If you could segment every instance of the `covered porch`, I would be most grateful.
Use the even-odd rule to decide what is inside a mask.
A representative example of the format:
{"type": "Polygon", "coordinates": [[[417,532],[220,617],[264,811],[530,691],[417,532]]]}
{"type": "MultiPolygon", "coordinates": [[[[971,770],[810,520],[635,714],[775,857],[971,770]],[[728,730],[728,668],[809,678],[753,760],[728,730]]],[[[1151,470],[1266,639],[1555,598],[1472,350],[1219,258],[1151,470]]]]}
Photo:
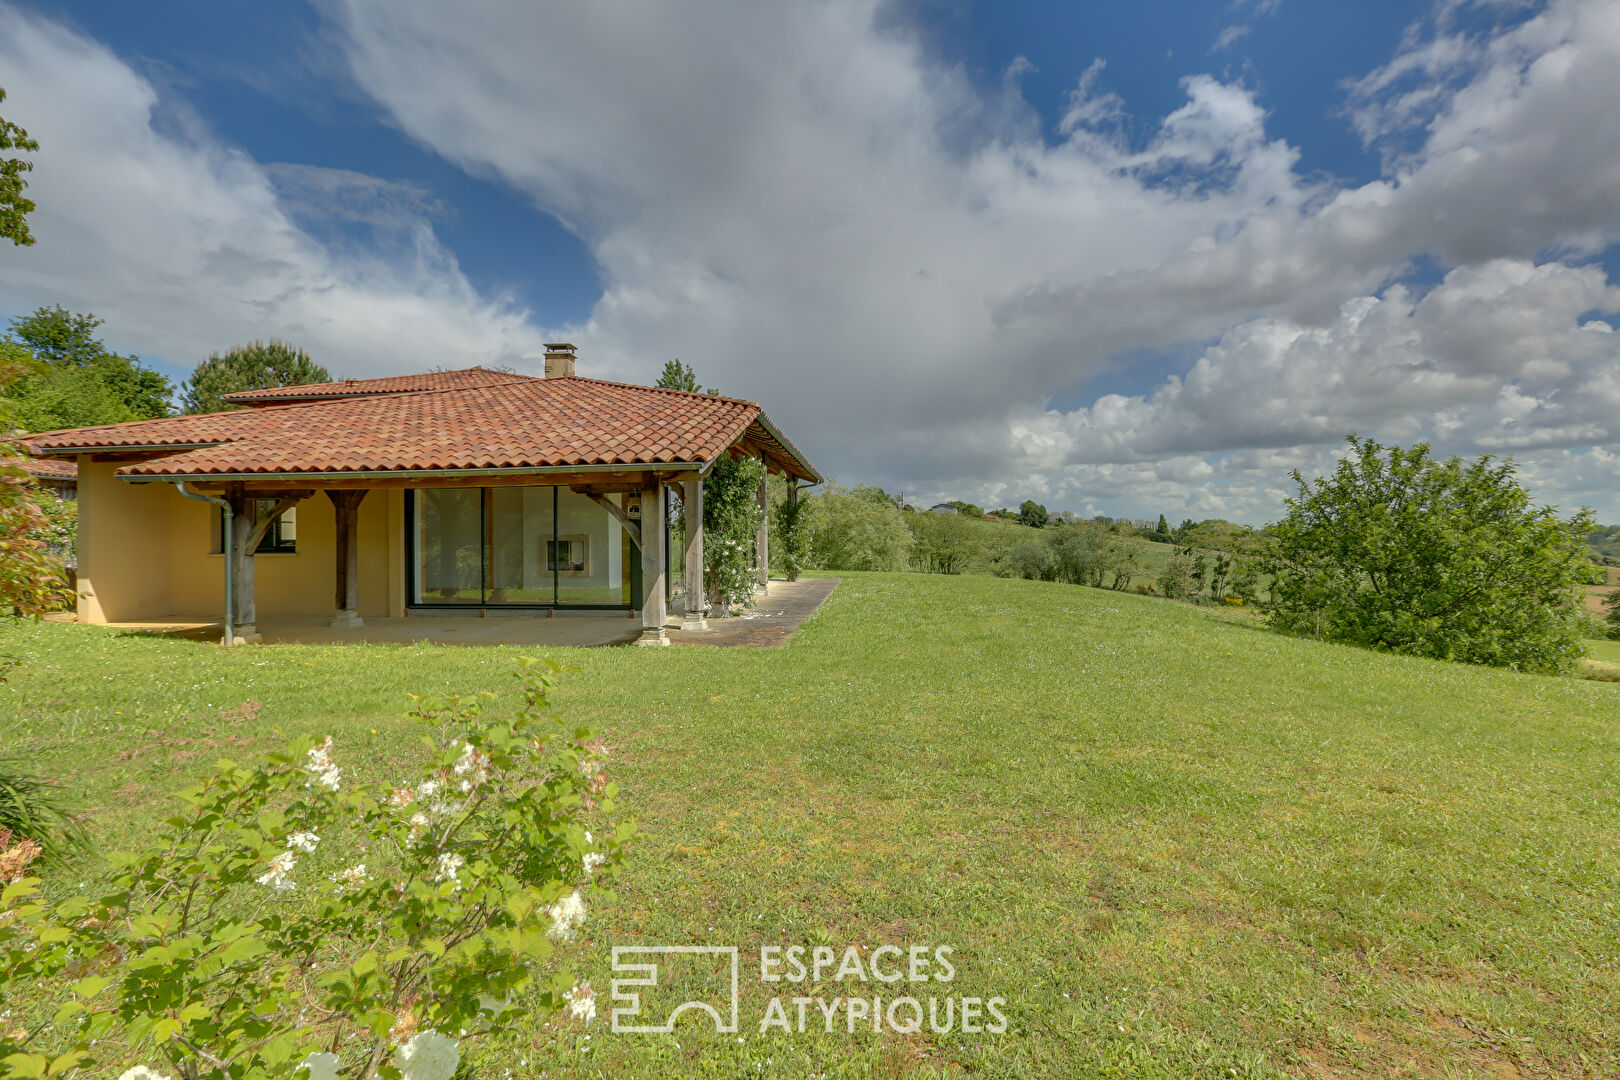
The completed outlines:
{"type": "MultiPolygon", "coordinates": [[[[574,468],[565,470],[530,469],[435,477],[429,483],[393,476],[118,479],[126,487],[169,492],[187,505],[213,504],[216,524],[212,546],[221,617],[102,620],[112,623],[216,624],[220,640],[232,645],[274,640],[421,640],[424,620],[433,620],[442,639],[572,644],[668,644],[672,628],[689,638],[710,630],[712,607],[704,586],[703,469],[574,468]],[[297,558],[330,566],[330,616],[316,617],[307,603],[289,612],[276,592],[261,594],[258,567],[270,539],[293,537],[297,558]],[[383,500],[391,505],[387,556],[362,545],[361,511],[383,500]],[[386,608],[362,607],[361,596],[382,591],[392,599],[386,608]],[[477,625],[527,623],[523,628],[479,629],[477,625]],[[300,520],[325,524],[317,530],[293,525],[300,520]],[[674,515],[683,522],[676,536],[669,525],[674,515]]],[[[754,553],[758,595],[769,596],[769,515],[764,481],[755,493],[761,513],[754,553]]]]}
{"type": "MultiPolygon", "coordinates": [[[[331,619],[315,616],[269,616],[258,619],[257,635],[264,644],[324,644],[363,643],[533,647],[537,648],[592,647],[635,644],[644,632],[638,612],[634,617],[590,614],[511,617],[418,612],[406,617],[369,617],[355,625],[336,626],[331,619]]],[[[666,615],[666,639],[674,646],[769,647],[783,644],[835,589],[838,578],[807,578],[794,581],[774,579],[754,611],[735,619],[711,622],[705,631],[682,631],[682,614],[666,615]]],[[[220,641],[224,627],[218,619],[202,615],[108,623],[112,630],[213,642],[220,641]]]]}

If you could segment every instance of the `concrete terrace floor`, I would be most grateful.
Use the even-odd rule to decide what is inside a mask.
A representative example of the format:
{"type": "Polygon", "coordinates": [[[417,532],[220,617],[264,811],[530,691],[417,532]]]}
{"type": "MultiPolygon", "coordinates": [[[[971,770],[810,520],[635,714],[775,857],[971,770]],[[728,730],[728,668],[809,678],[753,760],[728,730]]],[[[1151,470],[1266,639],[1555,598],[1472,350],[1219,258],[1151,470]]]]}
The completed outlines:
{"type": "MultiPolygon", "coordinates": [[[[404,618],[367,617],[363,626],[332,628],[324,616],[260,618],[258,627],[263,643],[330,644],[348,642],[416,643],[558,647],[589,647],[631,644],[641,635],[640,619],[621,614],[608,616],[560,615],[552,618],[544,614],[489,617],[420,613],[404,618]]],[[[672,615],[667,624],[672,646],[768,647],[783,644],[806,618],[816,611],[840,581],[835,578],[805,578],[798,581],[772,580],[767,594],[757,595],[754,610],[737,617],[709,620],[708,631],[681,631],[679,614],[672,615]]],[[[162,619],[107,624],[112,629],[127,632],[171,635],[204,642],[218,640],[222,623],[202,617],[174,616],[162,619]]]]}

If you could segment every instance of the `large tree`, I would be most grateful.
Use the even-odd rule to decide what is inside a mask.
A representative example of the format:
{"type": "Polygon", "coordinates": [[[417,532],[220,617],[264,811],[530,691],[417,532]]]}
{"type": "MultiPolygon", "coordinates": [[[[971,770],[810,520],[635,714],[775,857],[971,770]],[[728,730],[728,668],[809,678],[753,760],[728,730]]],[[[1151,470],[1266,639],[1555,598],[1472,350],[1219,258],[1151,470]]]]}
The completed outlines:
{"type": "Polygon", "coordinates": [[[58,306],[39,308],[30,315],[11,320],[6,349],[11,360],[21,360],[23,351],[31,361],[29,369],[4,390],[17,426],[34,431],[56,428],[110,423],[168,415],[171,384],[165,376],[140,364],[138,356],[123,356],[111,350],[94,334],[103,321],[94,315],[74,313],[58,306]]]}
{"type": "MultiPolygon", "coordinates": [[[[40,493],[19,464],[20,453],[9,443],[0,440],[0,616],[33,615],[63,607],[73,599],[60,562],[49,553],[46,540],[50,523],[40,507],[40,493]]],[[[31,371],[32,359],[24,360],[14,351],[0,351],[0,431],[11,430],[16,424],[7,411],[5,395],[13,381],[31,371]]],[[[0,682],[9,666],[8,658],[0,655],[0,682]]]]}
{"type": "Polygon", "coordinates": [[[223,400],[223,395],[240,391],[265,389],[280,386],[330,382],[333,378],[324,367],[314,362],[304,350],[272,337],[269,342],[256,341],[229,349],[224,354],[214,353],[198,365],[182,387],[181,401],[183,412],[193,414],[223,411],[233,407],[223,400]]]}
{"type": "Polygon", "coordinates": [[[696,379],[694,369],[677,358],[666,363],[655,385],[659,387],[690,392],[699,392],[699,385],[696,379]]]}
{"type": "MultiPolygon", "coordinates": [[[[18,157],[0,156],[0,239],[10,240],[16,246],[29,246],[35,243],[27,222],[27,214],[35,209],[35,203],[23,195],[28,183],[23,178],[23,174],[33,169],[33,163],[18,157]]],[[[29,137],[25,129],[0,117],[0,151],[17,150],[26,152],[37,151],[38,143],[29,137]]],[[[0,103],[7,97],[4,89],[0,87],[0,103]]]]}
{"type": "Polygon", "coordinates": [[[1035,528],[1044,528],[1050,520],[1050,515],[1046,507],[1032,500],[1026,500],[1020,507],[1017,517],[1022,524],[1035,528]]]}
{"type": "Polygon", "coordinates": [[[700,392],[712,395],[719,395],[719,390],[715,388],[702,388],[696,379],[693,367],[676,358],[666,363],[654,385],[658,387],[696,393],[700,392]]]}
{"type": "Polygon", "coordinates": [[[1350,436],[1350,452],[1331,475],[1308,483],[1297,471],[1298,496],[1287,501],[1288,515],[1271,529],[1270,571],[1275,574],[1269,618],[1280,629],[1415,655],[1541,671],[1559,670],[1584,653],[1578,597],[1593,573],[1582,544],[1593,523],[1587,510],[1562,520],[1554,507],[1536,506],[1518,481],[1513,461],[1433,459],[1425,443],[1406,449],[1350,436]]]}

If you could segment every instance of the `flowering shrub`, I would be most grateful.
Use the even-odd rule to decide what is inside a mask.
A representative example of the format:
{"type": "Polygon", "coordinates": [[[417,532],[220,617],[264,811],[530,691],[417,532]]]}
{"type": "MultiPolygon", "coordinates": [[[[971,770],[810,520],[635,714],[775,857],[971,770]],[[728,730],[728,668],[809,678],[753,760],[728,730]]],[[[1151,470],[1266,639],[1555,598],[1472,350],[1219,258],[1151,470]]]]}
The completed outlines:
{"type": "Polygon", "coordinates": [[[807,524],[807,510],[811,504],[808,499],[783,499],[775,508],[774,533],[771,544],[771,554],[782,566],[788,581],[796,581],[807,563],[810,536],[807,524]]]}
{"type": "Polygon", "coordinates": [[[302,740],[258,767],[222,762],[211,779],[180,794],[187,807],[167,822],[145,851],[119,857],[118,886],[105,897],[46,904],[36,897],[37,878],[26,878],[0,893],[0,974],[19,987],[54,979],[66,995],[51,1028],[0,1036],[0,1076],[54,1076],[120,1044],[146,1061],[128,1077],[175,1074],[185,1078],[334,1080],[450,1080],[466,1040],[510,1029],[535,1005],[590,1019],[589,988],[539,972],[554,943],[571,939],[590,915],[585,895],[615,863],[632,829],[607,830],[615,792],[602,771],[603,744],[549,714],[546,698],[559,669],[524,662],[522,708],[509,717],[485,709],[490,696],[412,700],[431,753],[424,777],[393,786],[353,784],[334,741],[302,740]]]}
{"type": "Polygon", "coordinates": [[[757,501],[758,486],[765,473],[759,459],[722,456],[704,477],[704,555],[707,591],[721,604],[752,603],[757,576],[755,546],[757,531],[763,512],[757,501]]]}
{"type": "Polygon", "coordinates": [[[35,502],[44,520],[44,525],[40,535],[50,555],[70,563],[76,560],[78,505],[76,500],[63,498],[51,491],[41,488],[35,493],[35,502]]]}

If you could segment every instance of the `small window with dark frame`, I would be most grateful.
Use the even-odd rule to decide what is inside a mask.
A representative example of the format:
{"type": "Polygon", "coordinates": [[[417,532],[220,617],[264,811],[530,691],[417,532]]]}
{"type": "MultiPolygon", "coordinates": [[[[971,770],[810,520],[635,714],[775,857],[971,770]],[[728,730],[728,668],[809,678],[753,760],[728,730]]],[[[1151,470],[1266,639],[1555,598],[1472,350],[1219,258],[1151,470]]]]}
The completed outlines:
{"type": "MultiPolygon", "coordinates": [[[[255,554],[296,554],[296,506],[284,512],[269,528],[255,550],[255,554]]],[[[212,550],[216,555],[223,551],[223,508],[215,515],[213,523],[212,550]]],[[[266,512],[275,505],[276,500],[256,500],[258,513],[266,512]]]]}
{"type": "Polygon", "coordinates": [[[556,572],[560,576],[589,576],[589,537],[584,535],[563,536],[545,541],[547,570],[556,572]]]}

